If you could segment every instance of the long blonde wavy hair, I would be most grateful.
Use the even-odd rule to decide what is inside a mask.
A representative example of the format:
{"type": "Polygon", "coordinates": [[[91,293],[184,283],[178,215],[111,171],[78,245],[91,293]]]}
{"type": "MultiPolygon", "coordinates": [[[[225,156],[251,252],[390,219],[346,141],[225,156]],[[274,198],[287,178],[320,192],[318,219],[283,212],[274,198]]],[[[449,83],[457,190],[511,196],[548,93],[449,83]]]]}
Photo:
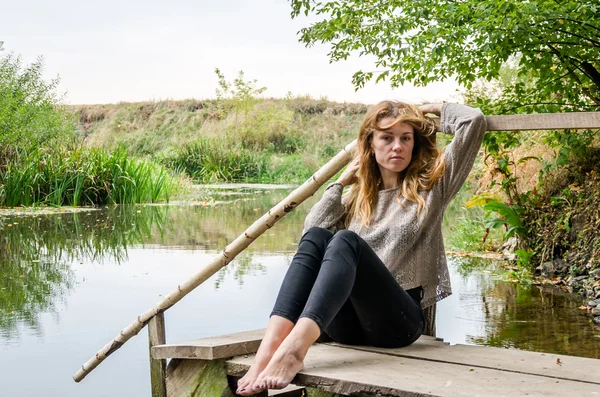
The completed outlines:
{"type": "Polygon", "coordinates": [[[378,122],[387,117],[392,117],[396,120],[391,124],[383,127],[388,128],[398,123],[406,123],[414,127],[414,138],[415,142],[410,165],[398,175],[398,181],[401,188],[396,199],[403,205],[402,198],[418,204],[417,212],[418,216],[425,207],[425,202],[418,192],[432,189],[442,176],[445,170],[445,163],[443,155],[436,145],[436,135],[434,122],[426,118],[419,108],[402,102],[394,101],[382,101],[368,110],[367,114],[361,125],[358,136],[358,150],[359,166],[356,183],[352,185],[346,201],[346,210],[347,216],[345,222],[347,227],[353,218],[361,219],[361,226],[369,226],[378,198],[378,192],[382,183],[381,173],[372,150],[372,141],[375,130],[382,129],[378,122]]]}

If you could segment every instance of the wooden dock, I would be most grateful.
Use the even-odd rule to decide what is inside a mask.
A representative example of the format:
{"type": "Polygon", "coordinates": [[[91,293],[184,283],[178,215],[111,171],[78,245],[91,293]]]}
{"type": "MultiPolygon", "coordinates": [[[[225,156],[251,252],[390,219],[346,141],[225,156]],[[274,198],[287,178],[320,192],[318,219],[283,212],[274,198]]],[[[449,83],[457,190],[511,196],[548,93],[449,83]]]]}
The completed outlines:
{"type": "MultiPolygon", "coordinates": [[[[342,345],[334,343],[315,344],[310,350],[305,361],[305,368],[293,380],[294,385],[283,391],[268,391],[257,396],[305,396],[326,397],[349,396],[400,396],[404,397],[443,396],[548,396],[567,397],[600,396],[600,360],[563,355],[539,353],[508,349],[465,345],[449,345],[438,339],[422,336],[417,342],[405,348],[391,349],[342,345]]],[[[152,361],[171,359],[164,378],[167,396],[233,397],[237,380],[248,370],[265,330],[258,330],[174,344],[157,345],[151,348],[152,361]]]]}

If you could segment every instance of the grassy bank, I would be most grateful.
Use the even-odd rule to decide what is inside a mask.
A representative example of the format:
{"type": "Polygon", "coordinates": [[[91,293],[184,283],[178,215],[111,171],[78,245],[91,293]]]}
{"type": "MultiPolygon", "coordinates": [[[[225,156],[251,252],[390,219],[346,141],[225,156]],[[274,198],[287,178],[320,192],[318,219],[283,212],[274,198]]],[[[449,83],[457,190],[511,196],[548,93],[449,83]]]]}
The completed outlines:
{"type": "Polygon", "coordinates": [[[78,115],[80,134],[88,146],[105,148],[110,150],[121,145],[127,148],[131,154],[146,157],[165,165],[171,169],[182,171],[198,182],[238,181],[276,183],[301,182],[354,138],[367,107],[361,104],[345,104],[313,99],[306,97],[279,99],[253,99],[252,105],[243,107],[233,99],[228,101],[210,100],[204,101],[196,100],[131,103],[108,105],[76,106],[71,109],[78,115]]]}

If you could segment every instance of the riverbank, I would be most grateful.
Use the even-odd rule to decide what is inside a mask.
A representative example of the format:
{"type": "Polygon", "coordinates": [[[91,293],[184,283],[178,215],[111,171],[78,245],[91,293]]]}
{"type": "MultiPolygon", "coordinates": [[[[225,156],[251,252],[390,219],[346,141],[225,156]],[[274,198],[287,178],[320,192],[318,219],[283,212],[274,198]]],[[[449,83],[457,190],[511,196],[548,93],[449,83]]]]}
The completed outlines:
{"type": "Polygon", "coordinates": [[[80,136],[88,147],[100,147],[111,150],[122,146],[133,155],[150,159],[171,169],[181,171],[198,183],[233,182],[275,183],[300,183],[309,178],[316,169],[327,161],[354,139],[367,108],[365,104],[339,103],[305,97],[289,97],[284,99],[262,98],[253,98],[252,106],[241,108],[235,101],[201,100],[169,101],[76,106],[69,107],[76,114],[80,136]]]}

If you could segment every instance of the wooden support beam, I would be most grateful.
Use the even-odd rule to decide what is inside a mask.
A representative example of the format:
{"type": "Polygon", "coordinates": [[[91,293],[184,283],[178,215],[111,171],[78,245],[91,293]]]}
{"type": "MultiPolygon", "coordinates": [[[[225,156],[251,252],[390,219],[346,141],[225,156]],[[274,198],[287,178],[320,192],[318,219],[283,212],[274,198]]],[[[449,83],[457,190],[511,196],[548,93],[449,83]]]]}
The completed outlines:
{"type": "MultiPolygon", "coordinates": [[[[523,114],[511,115],[486,116],[487,126],[487,131],[503,131],[536,130],[584,129],[600,129],[600,112],[573,112],[570,113],[523,114]]],[[[439,129],[439,119],[435,119],[436,124],[439,129]]]]}
{"type": "Polygon", "coordinates": [[[166,359],[156,359],[152,357],[152,348],[157,345],[164,345],[166,342],[166,337],[164,317],[164,313],[162,312],[156,315],[149,320],[148,327],[150,358],[151,387],[152,397],[167,397],[166,384],[166,359]]]}
{"type": "MultiPolygon", "coordinates": [[[[225,370],[225,363],[221,360],[208,361],[202,360],[183,360],[177,363],[173,369],[169,370],[169,374],[166,380],[168,397],[235,397],[234,390],[235,384],[229,379],[225,370]]],[[[266,397],[266,393],[262,394],[257,394],[258,397],[266,397]]],[[[173,360],[169,364],[170,368],[173,364],[173,360]]]]}
{"type": "Polygon", "coordinates": [[[526,114],[495,116],[487,116],[488,131],[504,131],[527,130],[541,130],[564,129],[600,129],[600,112],[573,112],[571,113],[526,114]]]}

